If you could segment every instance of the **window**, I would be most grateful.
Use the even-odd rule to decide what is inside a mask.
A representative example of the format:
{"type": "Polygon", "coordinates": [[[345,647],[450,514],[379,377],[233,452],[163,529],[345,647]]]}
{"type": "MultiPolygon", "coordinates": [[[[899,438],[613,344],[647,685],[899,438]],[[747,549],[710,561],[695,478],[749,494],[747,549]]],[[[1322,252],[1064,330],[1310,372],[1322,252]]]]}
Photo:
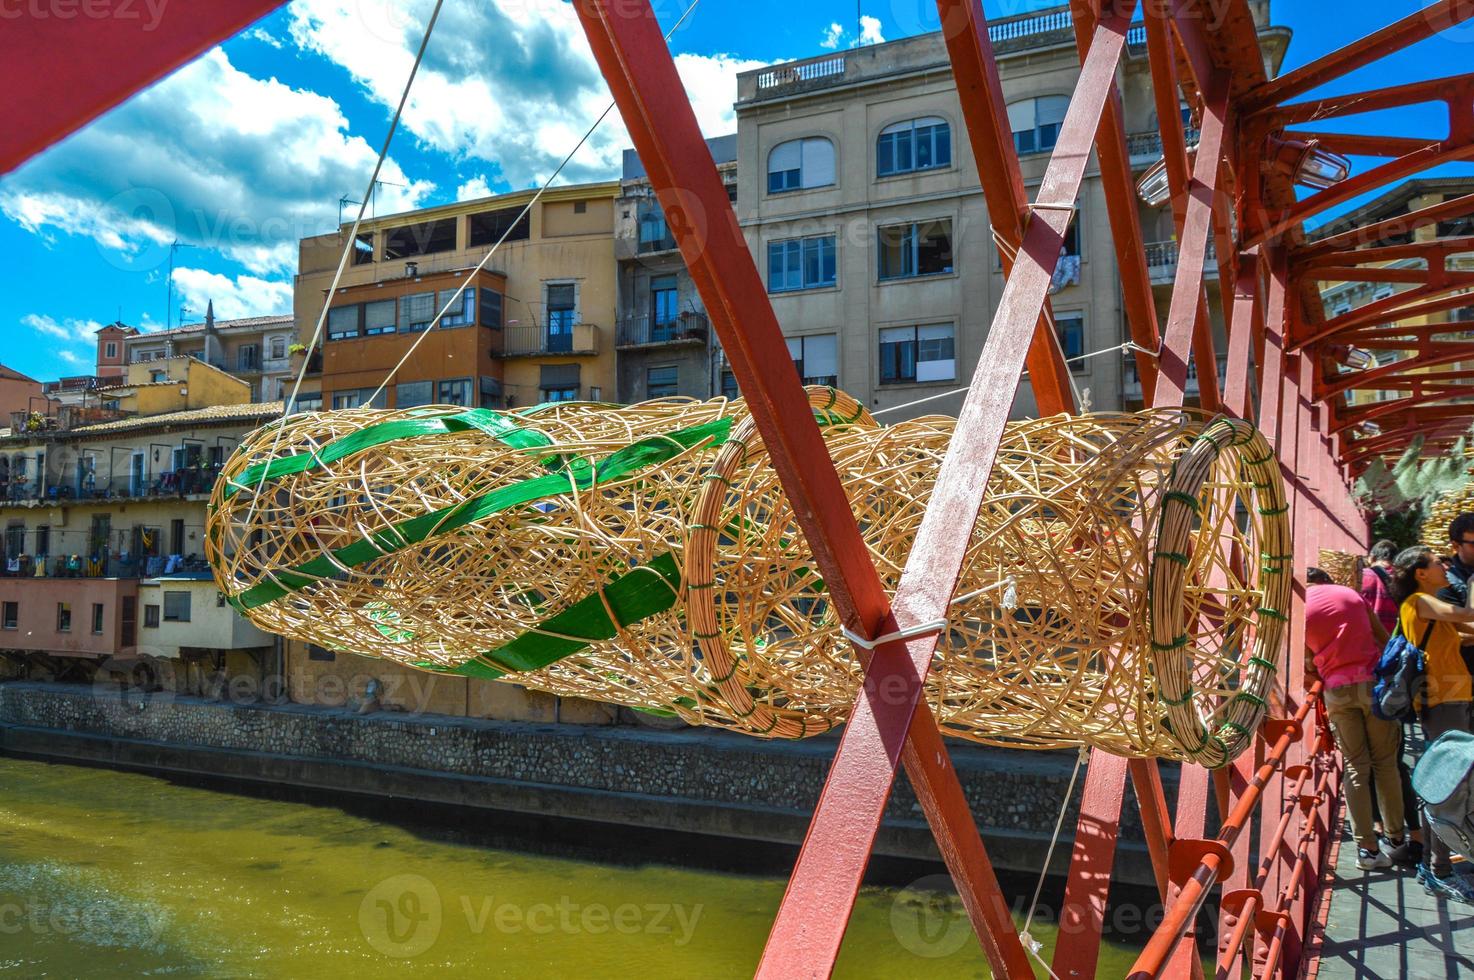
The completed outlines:
{"type": "Polygon", "coordinates": [[[453,250],[456,246],[456,218],[444,218],[390,229],[386,231],[383,247],[383,260],[401,259],[453,250]]]}
{"type": "Polygon", "coordinates": [[[673,249],[677,247],[659,204],[653,200],[648,204],[642,207],[638,224],[638,250],[642,253],[673,249]]]}
{"type": "Polygon", "coordinates": [[[674,366],[651,367],[647,369],[647,398],[654,399],[658,398],[673,397],[678,394],[679,368],[674,366]]]}
{"type": "Polygon", "coordinates": [[[953,255],[950,218],[882,227],[878,229],[879,249],[879,280],[908,278],[949,273],[953,271],[953,255]]]}
{"type": "Polygon", "coordinates": [[[886,176],[947,167],[951,164],[950,127],[946,120],[936,117],[925,117],[893,124],[882,130],[877,142],[877,176],[886,176]]]}
{"type": "Polygon", "coordinates": [[[380,391],[375,396],[375,389],[370,388],[342,390],[333,394],[332,400],[334,409],[348,409],[362,407],[381,409],[387,406],[387,391],[380,391]]]}
{"type": "Polygon", "coordinates": [[[276,336],[269,339],[269,344],[270,358],[274,360],[278,360],[286,357],[287,345],[286,337],[282,336],[276,336]]]}
{"type": "Polygon", "coordinates": [[[1068,106],[1068,98],[1063,96],[1049,96],[1013,102],[1006,108],[1017,152],[1023,154],[1047,151],[1055,146],[1068,106]]]}
{"type": "Polygon", "coordinates": [[[836,386],[838,382],[837,375],[837,337],[834,333],[786,339],[789,351],[802,382],[807,385],[819,385],[836,386]]]}
{"type": "Polygon", "coordinates": [[[69,603],[59,602],[57,605],[57,625],[56,630],[60,633],[66,633],[71,631],[71,611],[69,603]]]}
{"type": "Polygon", "coordinates": [[[835,152],[833,143],[828,138],[813,137],[782,142],[771,150],[768,159],[768,192],[775,193],[835,184],[835,152]]]}
{"type": "Polygon", "coordinates": [[[499,329],[503,326],[503,296],[495,290],[483,287],[479,289],[480,320],[481,326],[499,329]]]}
{"type": "Polygon", "coordinates": [[[336,656],[334,652],[318,645],[307,643],[308,660],[330,662],[335,661],[336,656]]]}
{"type": "MultiPolygon", "coordinates": [[[[474,324],[476,308],[475,303],[475,287],[466,287],[446,311],[440,322],[440,327],[455,327],[474,324]]],[[[443,309],[456,297],[456,289],[440,291],[438,306],[443,309]]]]}
{"type": "Polygon", "coordinates": [[[721,395],[726,398],[733,399],[740,397],[740,390],[734,373],[729,369],[723,369],[721,377],[721,395]]]}
{"type": "Polygon", "coordinates": [[[472,383],[470,379],[443,380],[437,383],[437,404],[461,406],[470,406],[472,383]]]}
{"type": "Polygon", "coordinates": [[[503,240],[505,234],[505,241],[517,241],[530,239],[530,212],[524,213],[522,208],[516,207],[472,214],[469,219],[469,246],[491,245],[503,240]]]}
{"type": "Polygon", "coordinates": [[[359,327],[360,313],[359,306],[355,305],[336,307],[329,310],[327,328],[329,340],[347,339],[359,336],[360,331],[359,327]]]}
{"type": "Polygon", "coordinates": [[[150,379],[151,383],[162,383],[168,380],[166,371],[160,370],[154,370],[150,372],[150,379]]]}
{"type": "Polygon", "coordinates": [[[580,385],[580,364],[540,364],[540,380],[539,387],[542,401],[549,402],[578,400],[580,385]]]}
{"type": "Polygon", "coordinates": [[[363,307],[363,335],[377,335],[394,333],[396,329],[396,302],[393,298],[366,303],[363,307]]]}
{"type": "Polygon", "coordinates": [[[546,287],[547,328],[546,349],[549,353],[571,352],[573,348],[573,328],[576,317],[576,286],[570,283],[558,284],[549,283],[546,287]]]}
{"type": "Polygon", "coordinates": [[[354,242],[353,265],[359,265],[368,264],[374,262],[374,232],[359,233],[354,242]]]}
{"type": "Polygon", "coordinates": [[[650,284],[651,312],[650,320],[653,340],[669,339],[669,335],[675,326],[679,312],[678,295],[678,281],[675,275],[651,277],[650,284]]]}
{"type": "Polygon", "coordinates": [[[575,214],[584,214],[587,210],[587,201],[576,201],[573,205],[573,210],[575,214]]]}
{"type": "Polygon", "coordinates": [[[0,628],[7,630],[18,630],[18,601],[5,601],[0,606],[0,628]]]}
{"type": "Polygon", "coordinates": [[[255,371],[260,369],[260,347],[256,344],[242,344],[238,350],[238,371],[255,371]]]}
{"type": "Polygon", "coordinates": [[[434,291],[403,296],[399,301],[399,317],[398,324],[400,332],[416,332],[427,328],[437,312],[434,291]]]}
{"type": "Polygon", "coordinates": [[[951,324],[935,324],[881,329],[879,334],[880,384],[929,382],[954,380],[956,376],[954,329],[951,324]]]}
{"type": "MultiPolygon", "coordinates": [[[[1059,341],[1066,361],[1084,356],[1085,347],[1084,317],[1082,313],[1057,313],[1055,319],[1059,341]]],[[[1074,360],[1069,365],[1072,371],[1079,372],[1086,370],[1088,362],[1081,360],[1074,360]]]]}
{"type": "Polygon", "coordinates": [[[100,603],[92,603],[92,613],[91,632],[95,635],[101,635],[104,631],[104,605],[100,603]]]}
{"type": "Polygon", "coordinates": [[[500,381],[494,377],[482,376],[479,378],[480,408],[492,408],[499,407],[502,403],[502,390],[500,381]]]}
{"type": "Polygon", "coordinates": [[[189,622],[191,618],[191,593],[187,591],[166,591],[163,595],[163,621],[178,622],[189,622]]]}
{"type": "Polygon", "coordinates": [[[430,404],[432,399],[432,382],[428,381],[402,383],[396,386],[396,408],[402,408],[414,407],[430,404]]]}
{"type": "Polygon", "coordinates": [[[831,235],[772,242],[768,245],[769,292],[777,292],[834,286],[836,282],[836,237],[831,235]]]}
{"type": "Polygon", "coordinates": [[[105,343],[105,357],[110,359],[117,357],[117,347],[116,342],[110,342],[105,343]]]}
{"type": "Polygon", "coordinates": [[[576,387],[563,387],[561,388],[547,388],[541,389],[542,402],[577,401],[578,391],[576,387]]]}
{"type": "Polygon", "coordinates": [[[301,393],[296,397],[294,412],[320,412],[323,407],[323,397],[321,392],[312,392],[310,393],[301,393]]]}
{"type": "Polygon", "coordinates": [[[146,604],[144,607],[144,628],[158,628],[160,624],[160,607],[156,604],[146,604]]]}
{"type": "Polygon", "coordinates": [[[36,541],[35,550],[35,555],[39,557],[44,557],[50,555],[49,540],[50,525],[38,525],[35,530],[35,537],[36,541]]]}

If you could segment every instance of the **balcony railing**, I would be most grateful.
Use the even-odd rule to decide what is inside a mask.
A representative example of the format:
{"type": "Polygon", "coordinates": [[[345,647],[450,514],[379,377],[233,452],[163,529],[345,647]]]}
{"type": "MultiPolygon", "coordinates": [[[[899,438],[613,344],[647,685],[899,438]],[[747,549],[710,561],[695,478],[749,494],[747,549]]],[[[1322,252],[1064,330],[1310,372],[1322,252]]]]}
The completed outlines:
{"type": "Polygon", "coordinates": [[[115,500],[211,494],[220,470],[219,466],[187,467],[146,477],[118,476],[106,479],[84,478],[79,485],[75,479],[39,486],[35,479],[13,479],[3,489],[0,499],[12,503],[54,503],[76,500],[115,500]]]}
{"type": "Polygon", "coordinates": [[[545,356],[549,355],[590,356],[597,354],[599,328],[592,324],[575,324],[565,329],[558,329],[545,325],[532,325],[512,324],[503,328],[503,357],[545,356]]]}
{"type": "MultiPolygon", "coordinates": [[[[1178,242],[1171,240],[1147,243],[1144,247],[1151,280],[1155,285],[1173,282],[1178,265],[1179,247],[1178,242]]],[[[1207,243],[1206,262],[1204,272],[1204,280],[1216,280],[1218,276],[1218,269],[1216,261],[1216,248],[1214,239],[1210,237],[1207,243]]]]}
{"type": "MultiPolygon", "coordinates": [[[[1124,362],[1123,393],[1126,399],[1140,401],[1143,397],[1143,391],[1135,357],[1127,357],[1124,362]]],[[[1189,359],[1184,395],[1193,396],[1199,394],[1198,373],[1196,359],[1189,359]]],[[[1219,385],[1221,390],[1225,380],[1227,360],[1226,355],[1221,355],[1217,358],[1218,366],[1219,385]]]]}
{"type": "Polygon", "coordinates": [[[618,322],[617,348],[629,348],[665,345],[704,344],[709,336],[709,322],[705,312],[684,312],[671,319],[657,321],[649,316],[626,317],[618,322]]]}
{"type": "MultiPolygon", "coordinates": [[[[1130,160],[1133,167],[1147,167],[1156,162],[1163,154],[1161,133],[1156,130],[1129,134],[1127,138],[1130,160]]],[[[1196,144],[1200,132],[1197,128],[1185,127],[1185,140],[1188,145],[1196,144]]]]}
{"type": "Polygon", "coordinates": [[[846,60],[845,55],[839,54],[818,59],[781,66],[759,74],[757,85],[760,90],[786,86],[814,80],[844,75],[846,60]]]}

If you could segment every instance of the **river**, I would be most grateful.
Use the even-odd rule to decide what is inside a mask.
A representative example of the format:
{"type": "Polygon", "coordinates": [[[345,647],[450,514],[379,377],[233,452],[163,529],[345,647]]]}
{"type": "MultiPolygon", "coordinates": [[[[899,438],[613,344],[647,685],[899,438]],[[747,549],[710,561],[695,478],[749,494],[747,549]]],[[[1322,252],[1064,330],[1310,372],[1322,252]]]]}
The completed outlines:
{"type": "MultiPolygon", "coordinates": [[[[784,889],[784,877],[687,869],[622,853],[620,832],[604,829],[607,859],[569,858],[475,844],[433,828],[380,820],[338,808],[183,785],[145,775],[0,757],[0,974],[28,977],[227,977],[364,978],[381,976],[492,977],[750,977],[784,889]]],[[[928,889],[933,877],[906,888],[865,887],[861,895],[835,972],[838,977],[982,977],[990,974],[955,896],[928,889]]],[[[1123,975],[1133,956],[1125,946],[1106,944],[1099,975],[1123,975]]],[[[1035,923],[1047,960],[1054,935],[1035,923]]]]}

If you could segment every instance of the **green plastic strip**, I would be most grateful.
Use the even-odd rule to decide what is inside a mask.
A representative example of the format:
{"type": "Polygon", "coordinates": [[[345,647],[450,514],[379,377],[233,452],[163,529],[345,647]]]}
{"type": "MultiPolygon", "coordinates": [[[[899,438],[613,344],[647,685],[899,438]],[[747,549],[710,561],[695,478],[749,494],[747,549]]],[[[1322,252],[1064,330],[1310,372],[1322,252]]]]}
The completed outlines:
{"type": "Polygon", "coordinates": [[[1164,495],[1166,500],[1178,502],[1190,508],[1194,513],[1198,513],[1201,509],[1199,500],[1195,497],[1180,491],[1170,491],[1164,495]]]}
{"type": "Polygon", "coordinates": [[[226,499],[241,490],[252,489],[267,480],[300,473],[329,464],[366,449],[396,441],[477,430],[485,433],[516,449],[546,449],[554,444],[544,433],[524,428],[499,413],[484,409],[472,409],[452,415],[431,415],[376,424],[331,441],[315,452],[294,453],[248,467],[225,486],[226,499]]]}
{"type": "Polygon", "coordinates": [[[1274,672],[1278,671],[1278,665],[1274,662],[1267,659],[1255,656],[1249,658],[1248,663],[1251,665],[1256,665],[1274,672]]]}
{"type": "Polygon", "coordinates": [[[680,572],[674,555],[665,552],[644,565],[633,568],[551,618],[524,632],[505,645],[454,668],[445,668],[429,663],[416,663],[417,667],[451,674],[491,680],[513,673],[538,670],[598,642],[615,638],[618,630],[670,609],[675,605],[679,594],[680,572]],[[615,613],[617,622],[610,620],[609,609],[615,613]]]}
{"type": "Polygon", "coordinates": [[[1162,703],[1171,706],[1181,706],[1187,704],[1193,698],[1193,689],[1189,687],[1182,698],[1178,700],[1170,699],[1159,693],[1159,698],[1162,703]]]}
{"type": "Polygon", "coordinates": [[[703,442],[718,446],[729,433],[733,419],[726,417],[665,435],[641,440],[619,450],[592,466],[583,460],[575,460],[561,473],[552,473],[514,483],[456,505],[411,518],[376,531],[368,537],[275,575],[271,581],[261,582],[233,598],[232,604],[243,611],[275,600],[315,582],[398,551],[436,535],[445,534],[512,507],[564,494],[575,488],[583,490],[602,482],[617,480],[670,459],[703,442]]]}
{"type": "Polygon", "coordinates": [[[1288,617],[1283,613],[1274,609],[1266,607],[1258,607],[1257,612],[1264,616],[1276,619],[1284,622],[1288,622],[1288,617]]]}

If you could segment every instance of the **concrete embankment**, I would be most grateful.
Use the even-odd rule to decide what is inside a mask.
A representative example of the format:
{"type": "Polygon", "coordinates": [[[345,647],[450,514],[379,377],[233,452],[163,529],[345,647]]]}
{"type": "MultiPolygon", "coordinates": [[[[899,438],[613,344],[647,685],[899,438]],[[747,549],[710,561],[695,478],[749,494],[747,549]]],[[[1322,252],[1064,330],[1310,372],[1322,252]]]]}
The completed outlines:
{"type": "MultiPolygon", "coordinates": [[[[219,778],[326,793],[430,803],[466,808],[790,845],[802,841],[836,744],[832,737],[793,742],[771,742],[709,730],[658,731],[639,728],[499,722],[425,714],[359,714],[316,706],[213,703],[191,697],[20,681],[0,684],[0,752],[39,759],[106,765],[167,775],[219,778]]],[[[1038,873],[1074,763],[1074,754],[1002,751],[953,742],[951,755],[993,860],[1003,870],[1038,873]]],[[[876,853],[913,860],[938,857],[916,798],[902,774],[889,801],[876,853]]],[[[1129,795],[1115,877],[1124,883],[1151,885],[1150,867],[1129,795]]],[[[1073,803],[1053,868],[1063,872],[1075,823],[1073,803]]]]}

